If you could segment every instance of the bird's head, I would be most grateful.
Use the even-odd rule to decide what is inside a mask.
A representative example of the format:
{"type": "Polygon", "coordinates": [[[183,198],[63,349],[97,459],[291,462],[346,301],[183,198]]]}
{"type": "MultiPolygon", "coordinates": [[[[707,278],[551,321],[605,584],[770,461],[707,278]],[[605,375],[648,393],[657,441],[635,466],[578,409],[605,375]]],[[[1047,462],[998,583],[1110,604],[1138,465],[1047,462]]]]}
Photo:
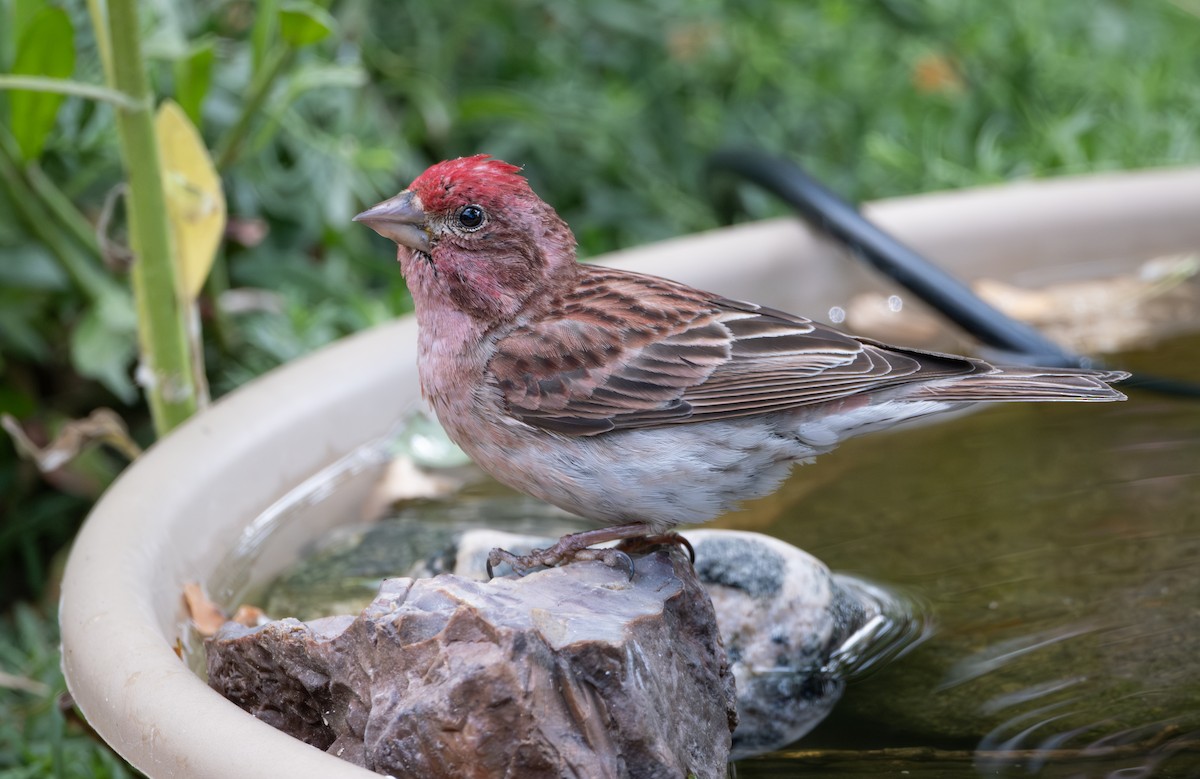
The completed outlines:
{"type": "Polygon", "coordinates": [[[436,163],[415,179],[407,189],[353,217],[399,245],[399,259],[419,310],[424,302],[449,303],[475,319],[500,320],[515,314],[534,294],[572,279],[575,271],[575,240],[566,224],[531,189],[517,167],[484,154],[436,163]]]}

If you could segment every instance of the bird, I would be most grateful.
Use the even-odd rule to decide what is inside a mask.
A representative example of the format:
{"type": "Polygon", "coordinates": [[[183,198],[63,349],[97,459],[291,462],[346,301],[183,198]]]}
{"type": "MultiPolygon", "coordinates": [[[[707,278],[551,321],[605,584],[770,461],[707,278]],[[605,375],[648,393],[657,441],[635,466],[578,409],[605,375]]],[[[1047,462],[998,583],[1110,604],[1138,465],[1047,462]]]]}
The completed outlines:
{"type": "Polygon", "coordinates": [[[1126,397],[1110,385],[1130,375],[1116,370],[998,366],[982,359],[891,345],[777,309],[708,292],[669,279],[578,261],[574,234],[553,208],[534,193],[519,167],[483,154],[436,162],[399,193],[353,217],[398,245],[397,257],[413,301],[418,330],[418,371],[423,395],[451,439],[496,480],[598,524],[520,556],[498,548],[489,553],[488,568],[508,562],[518,573],[586,558],[614,562],[614,550],[591,548],[604,542],[662,537],[677,526],[705,522],[777,489],[795,464],[809,462],[850,437],[978,403],[1005,401],[1120,401],[1126,397]]]}

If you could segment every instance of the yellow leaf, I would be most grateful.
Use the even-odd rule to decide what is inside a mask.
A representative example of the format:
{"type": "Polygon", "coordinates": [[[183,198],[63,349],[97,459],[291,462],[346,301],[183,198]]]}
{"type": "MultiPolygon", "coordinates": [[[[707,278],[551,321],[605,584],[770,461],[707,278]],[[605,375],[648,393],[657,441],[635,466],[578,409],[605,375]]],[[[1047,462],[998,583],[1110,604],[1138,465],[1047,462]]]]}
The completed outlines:
{"type": "Polygon", "coordinates": [[[210,270],[225,229],[226,205],[220,180],[207,149],[198,131],[178,104],[169,100],[161,105],[155,118],[155,130],[162,164],[166,204],[174,239],[181,289],[189,302],[197,297],[210,270]]]}

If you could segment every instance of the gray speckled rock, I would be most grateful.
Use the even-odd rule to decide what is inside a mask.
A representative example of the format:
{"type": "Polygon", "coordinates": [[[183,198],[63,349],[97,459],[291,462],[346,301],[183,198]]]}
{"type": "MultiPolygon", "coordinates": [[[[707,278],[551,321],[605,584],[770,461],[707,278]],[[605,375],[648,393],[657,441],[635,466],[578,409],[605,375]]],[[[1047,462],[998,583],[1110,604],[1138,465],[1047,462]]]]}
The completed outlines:
{"type": "Polygon", "coordinates": [[[708,598],[682,553],[673,549],[637,557],[634,581],[628,583],[621,571],[589,562],[486,583],[449,574],[427,579],[390,579],[358,618],[334,617],[307,623],[284,619],[253,630],[227,624],[207,647],[210,684],[251,713],[316,746],[380,772],[423,777],[683,777],[724,777],[736,718],[733,681],[708,598]]]}
{"type": "Polygon", "coordinates": [[[713,601],[718,623],[737,681],[740,724],[733,739],[737,755],[755,754],[793,742],[808,732],[830,712],[844,689],[845,679],[829,665],[834,652],[879,611],[838,585],[824,564],[795,547],[759,534],[723,531],[695,531],[687,535],[695,548],[697,573],[713,601]]]}

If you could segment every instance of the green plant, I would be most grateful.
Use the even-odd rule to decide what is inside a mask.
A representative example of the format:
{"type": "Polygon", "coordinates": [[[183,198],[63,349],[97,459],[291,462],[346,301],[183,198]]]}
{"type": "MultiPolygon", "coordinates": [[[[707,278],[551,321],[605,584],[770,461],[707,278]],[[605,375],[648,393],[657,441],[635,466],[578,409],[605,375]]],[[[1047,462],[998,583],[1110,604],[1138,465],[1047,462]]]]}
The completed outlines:
{"type": "Polygon", "coordinates": [[[120,779],[134,775],[129,768],[94,736],[82,723],[59,704],[66,687],[59,666],[58,639],[55,619],[28,605],[21,605],[0,619],[0,779],[55,777],[61,779],[120,779]]]}
{"type": "MultiPolygon", "coordinates": [[[[372,285],[344,261],[347,254],[331,229],[377,192],[369,171],[394,165],[392,151],[348,148],[342,140],[355,120],[339,110],[339,138],[325,130],[328,102],[311,96],[351,90],[364,82],[362,70],[327,46],[338,23],[322,8],[309,3],[236,5],[206,10],[156,7],[140,21],[128,0],[51,7],[16,1],[0,7],[6,18],[0,43],[0,136],[0,215],[0,328],[0,411],[15,416],[42,442],[97,406],[119,405],[142,443],[173,428],[205,400],[209,375],[219,394],[289,358],[392,315],[405,306],[402,283],[392,283],[384,301],[362,295],[372,285]],[[197,192],[196,179],[179,176],[189,159],[207,161],[204,145],[214,148],[237,212],[227,245],[219,221],[215,227],[221,255],[205,292],[200,287],[213,256],[189,261],[196,238],[181,221],[222,193],[197,192]],[[271,262],[260,293],[229,293],[228,247],[243,265],[250,256],[271,262]],[[288,190],[302,184],[320,213],[293,211],[294,226],[273,218],[257,198],[289,202],[288,190]],[[180,160],[178,135],[164,136],[164,120],[200,126],[201,134],[180,160]],[[290,270],[313,281],[302,294],[277,291],[290,270]],[[128,240],[122,234],[118,184],[126,177],[128,240]],[[340,291],[341,303],[306,304],[331,286],[340,291]],[[124,240],[133,244],[130,284],[125,282],[124,240]],[[139,401],[134,377],[146,391],[153,431],[139,401]],[[175,115],[163,99],[172,95],[183,109],[175,115]],[[217,56],[219,44],[235,50],[230,60],[217,56]],[[265,242],[255,235],[260,224],[270,230],[265,242]],[[345,185],[340,192],[329,191],[330,179],[345,185]],[[332,286],[329,270],[342,274],[332,286]]],[[[15,582],[36,593],[36,560],[67,539],[87,502],[74,503],[65,523],[45,523],[37,474],[30,467],[14,468],[10,450],[0,447],[0,475],[13,489],[0,498],[0,509],[16,517],[0,534],[0,558],[21,557],[15,582]]],[[[118,470],[105,452],[96,452],[45,477],[57,486],[93,499],[118,470]]],[[[364,254],[367,237],[348,242],[364,254]]]]}

